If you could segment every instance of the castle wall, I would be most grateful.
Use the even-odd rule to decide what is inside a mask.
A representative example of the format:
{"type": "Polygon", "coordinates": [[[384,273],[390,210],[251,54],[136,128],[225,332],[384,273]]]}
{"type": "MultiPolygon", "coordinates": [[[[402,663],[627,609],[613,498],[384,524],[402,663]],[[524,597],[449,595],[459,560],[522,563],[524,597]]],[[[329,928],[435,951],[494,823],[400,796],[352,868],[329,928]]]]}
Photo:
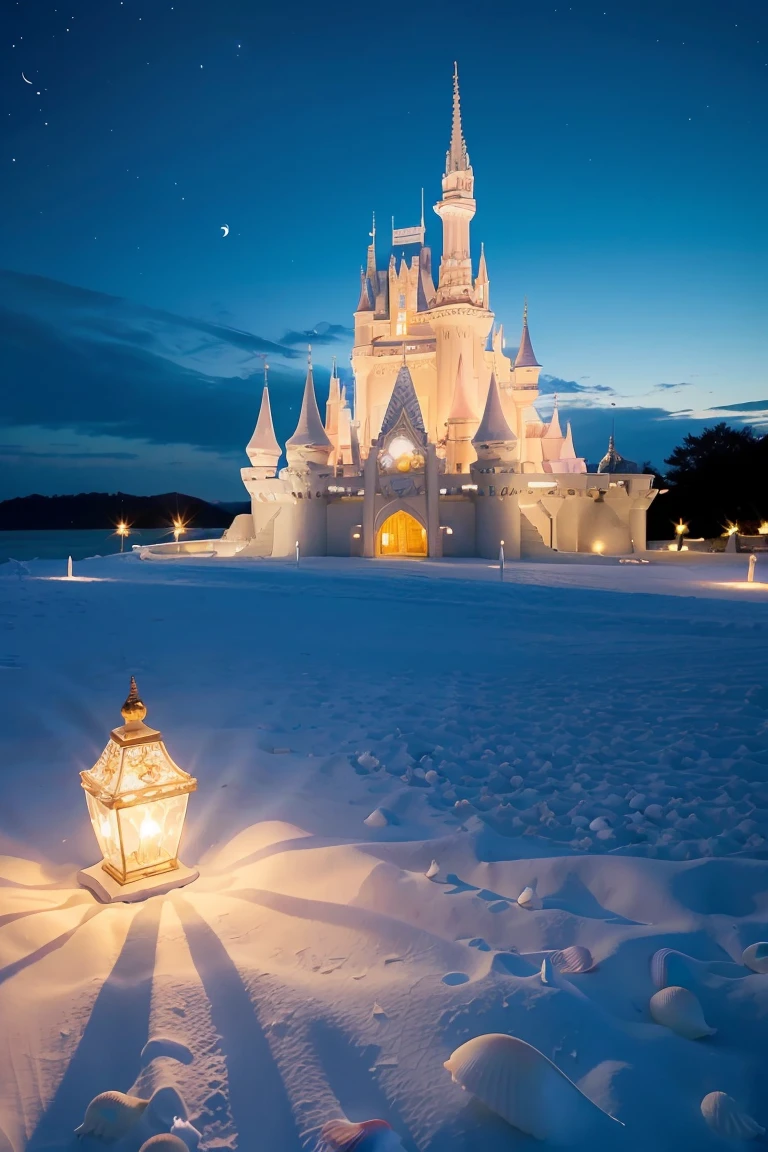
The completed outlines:
{"type": "Polygon", "coordinates": [[[444,557],[470,557],[476,554],[475,547],[476,519],[474,501],[468,497],[444,497],[439,500],[439,517],[442,540],[442,551],[444,557]],[[449,527],[453,530],[449,534],[442,529],[449,527]]]}
{"type": "Polygon", "coordinates": [[[493,559],[498,557],[501,540],[504,540],[505,558],[515,559],[520,557],[520,539],[521,531],[519,502],[517,495],[508,495],[504,497],[492,497],[478,494],[475,498],[476,524],[476,556],[493,559]]]}
{"type": "Polygon", "coordinates": [[[327,505],[327,556],[361,556],[363,552],[363,497],[331,500],[327,505]],[[357,532],[358,539],[353,538],[357,532]]]}

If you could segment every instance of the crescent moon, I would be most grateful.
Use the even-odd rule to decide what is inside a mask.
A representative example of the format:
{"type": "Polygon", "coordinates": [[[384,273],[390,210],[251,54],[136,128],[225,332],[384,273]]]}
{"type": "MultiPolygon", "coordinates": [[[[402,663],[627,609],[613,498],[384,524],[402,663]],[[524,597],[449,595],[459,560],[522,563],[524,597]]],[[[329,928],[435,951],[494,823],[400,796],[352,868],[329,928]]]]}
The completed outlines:
{"type": "Polygon", "coordinates": [[[28,84],[32,85],[34,83],[32,82],[27,79],[22,71],[21,75],[23,80],[28,84]]]}
{"type": "Polygon", "coordinates": [[[221,229],[223,233],[223,237],[224,237],[228,236],[229,232],[229,227],[230,226],[226,225],[225,226],[221,226],[221,229]]]}

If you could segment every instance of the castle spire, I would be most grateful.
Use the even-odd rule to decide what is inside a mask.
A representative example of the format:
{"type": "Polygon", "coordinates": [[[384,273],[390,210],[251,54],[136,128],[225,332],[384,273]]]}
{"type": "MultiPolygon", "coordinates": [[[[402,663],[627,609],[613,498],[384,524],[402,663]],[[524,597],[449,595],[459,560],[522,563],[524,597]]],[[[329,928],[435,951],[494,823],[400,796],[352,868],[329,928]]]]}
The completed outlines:
{"type": "Polygon", "coordinates": [[[451,408],[447,419],[448,423],[459,422],[475,422],[477,417],[469,397],[462,355],[460,355],[451,408]]]}
{"type": "Polygon", "coordinates": [[[564,439],[559,420],[558,407],[558,400],[557,395],[555,392],[553,412],[551,420],[544,435],[544,439],[555,439],[553,438],[564,439]]]}
{"type": "Polygon", "coordinates": [[[490,285],[484,249],[484,245],[481,241],[481,249],[478,270],[478,275],[475,281],[475,302],[486,310],[490,310],[489,289],[490,285]]]}
{"type": "Polygon", "coordinates": [[[263,471],[263,478],[274,476],[281,453],[281,449],[276,437],[274,427],[269,396],[267,377],[268,367],[265,362],[264,369],[264,383],[260,408],[254,432],[247,446],[246,451],[252,467],[263,471]]]}
{"type": "Polygon", "coordinates": [[[514,364],[514,368],[523,367],[540,367],[533,350],[528,327],[528,303],[526,298],[524,303],[523,326],[520,343],[514,364]]]}
{"type": "Polygon", "coordinates": [[[328,456],[333,446],[327,435],[320,417],[314,386],[312,361],[310,344],[308,348],[308,365],[301,410],[295,432],[285,444],[290,463],[297,462],[327,463],[328,456]]]}
{"type": "Polygon", "coordinates": [[[376,229],[375,210],[372,214],[372,227],[369,233],[370,241],[367,252],[367,257],[366,278],[373,284],[376,278],[376,229]]]}
{"type": "Polygon", "coordinates": [[[472,441],[479,457],[489,458],[500,455],[501,450],[512,447],[516,441],[516,437],[509,426],[502,408],[495,374],[492,373],[483,415],[472,441]]]}
{"type": "Polygon", "coordinates": [[[450,147],[446,157],[446,174],[452,171],[464,171],[470,168],[470,163],[462,128],[461,117],[460,98],[457,62],[454,62],[453,89],[452,127],[450,147]]]}

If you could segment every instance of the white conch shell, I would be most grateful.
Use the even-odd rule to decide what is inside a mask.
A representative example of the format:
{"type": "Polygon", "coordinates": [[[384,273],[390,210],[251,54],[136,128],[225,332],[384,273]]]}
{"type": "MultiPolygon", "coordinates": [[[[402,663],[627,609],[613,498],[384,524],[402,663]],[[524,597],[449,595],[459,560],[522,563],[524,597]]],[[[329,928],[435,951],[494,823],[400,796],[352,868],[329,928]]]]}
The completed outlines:
{"type": "Polygon", "coordinates": [[[742,954],[742,963],[754,971],[760,973],[768,973],[768,942],[757,942],[747,947],[742,954]]]}
{"type": "Polygon", "coordinates": [[[489,1034],[476,1037],[457,1048],[444,1065],[457,1083],[518,1130],[542,1140],[565,1143],[580,1139],[593,1125],[605,1121],[620,1123],[599,1108],[563,1073],[550,1060],[534,1047],[514,1037],[502,1034],[489,1034]]]}
{"type": "Polygon", "coordinates": [[[537,909],[541,908],[541,902],[536,893],[534,887],[526,886],[517,898],[518,905],[529,910],[537,909]]]}
{"type": "Polygon", "coordinates": [[[390,1125],[385,1120],[375,1119],[356,1123],[339,1119],[330,1121],[321,1128],[318,1152],[374,1152],[402,1152],[402,1145],[399,1138],[390,1125]]]}
{"type": "Polygon", "coordinates": [[[555,969],[564,974],[571,974],[591,971],[595,966],[594,960],[588,948],[583,946],[573,945],[560,950],[553,951],[550,955],[550,959],[555,969]]]}
{"type": "Polygon", "coordinates": [[[190,1152],[195,1152],[202,1137],[202,1135],[190,1122],[175,1115],[171,1129],[171,1134],[178,1136],[185,1144],[190,1152]]]}
{"type": "Polygon", "coordinates": [[[742,1112],[734,1099],[721,1091],[710,1092],[703,1098],[700,1106],[703,1117],[711,1129],[724,1137],[736,1139],[750,1139],[765,1134],[765,1129],[746,1113],[742,1112]]]}
{"type": "Polygon", "coordinates": [[[187,1152],[187,1145],[180,1137],[171,1133],[162,1133],[151,1137],[141,1147],[139,1152],[187,1152]]]}
{"type": "Polygon", "coordinates": [[[649,1006],[651,1015],[656,1023],[663,1025],[678,1034],[688,1039],[697,1039],[715,1034],[716,1030],[707,1025],[700,1002],[692,991],[678,986],[669,986],[652,995],[649,1006]]]}
{"type": "Polygon", "coordinates": [[[74,1131],[77,1136],[91,1135],[108,1140],[118,1140],[128,1133],[142,1116],[150,1101],[117,1091],[107,1091],[95,1096],[87,1106],[83,1123],[74,1131]]]}
{"type": "Polygon", "coordinates": [[[425,874],[426,878],[432,879],[438,875],[440,870],[440,867],[437,861],[433,859],[430,865],[425,874]]]}

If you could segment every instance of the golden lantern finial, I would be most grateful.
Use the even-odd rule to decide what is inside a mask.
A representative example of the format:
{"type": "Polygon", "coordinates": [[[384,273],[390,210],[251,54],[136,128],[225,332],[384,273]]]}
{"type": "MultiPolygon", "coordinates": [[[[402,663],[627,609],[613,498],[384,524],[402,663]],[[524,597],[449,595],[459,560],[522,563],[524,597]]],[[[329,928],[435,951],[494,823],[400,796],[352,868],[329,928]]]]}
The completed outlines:
{"type": "Polygon", "coordinates": [[[131,676],[129,694],[122,707],[121,714],[126,723],[141,722],[146,717],[147,711],[146,706],[140,698],[134,676],[131,676]]]}

